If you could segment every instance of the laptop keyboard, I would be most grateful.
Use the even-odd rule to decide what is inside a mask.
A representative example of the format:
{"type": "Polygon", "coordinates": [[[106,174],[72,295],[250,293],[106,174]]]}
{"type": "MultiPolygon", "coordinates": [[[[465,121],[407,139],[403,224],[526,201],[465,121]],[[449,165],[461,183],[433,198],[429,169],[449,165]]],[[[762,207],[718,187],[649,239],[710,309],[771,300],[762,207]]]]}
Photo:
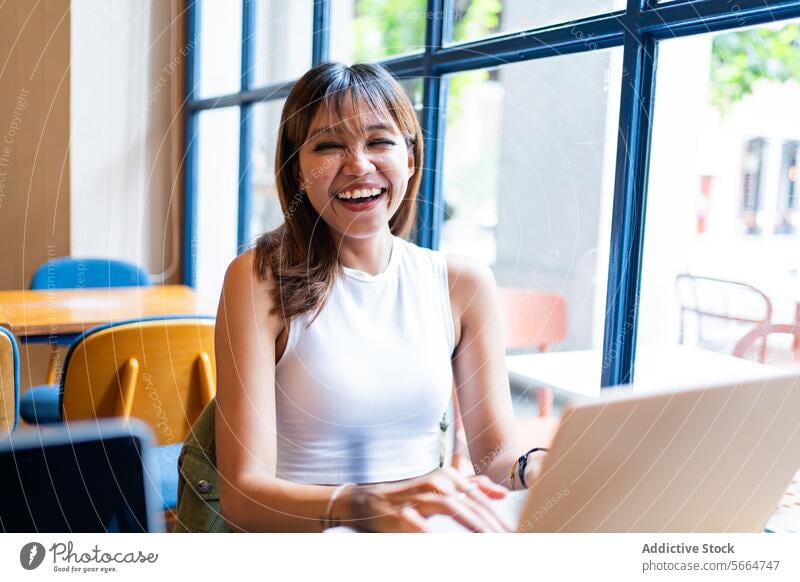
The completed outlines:
{"type": "Polygon", "coordinates": [[[779,504],[775,512],[768,521],[765,527],[765,531],[770,532],[800,532],[800,472],[798,472],[790,484],[779,504]]]}

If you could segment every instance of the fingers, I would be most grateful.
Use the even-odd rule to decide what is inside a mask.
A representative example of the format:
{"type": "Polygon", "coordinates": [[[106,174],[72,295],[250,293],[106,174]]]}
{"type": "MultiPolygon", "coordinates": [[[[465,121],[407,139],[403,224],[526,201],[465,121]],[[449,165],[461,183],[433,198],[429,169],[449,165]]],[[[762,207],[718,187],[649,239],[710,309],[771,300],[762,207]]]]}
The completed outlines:
{"type": "Polygon", "coordinates": [[[487,522],[491,524],[496,531],[507,532],[512,531],[512,526],[501,516],[497,513],[490,500],[476,485],[475,487],[459,494],[457,498],[467,504],[487,522]]]}
{"type": "Polygon", "coordinates": [[[447,515],[472,532],[503,532],[507,531],[494,520],[485,518],[482,512],[477,511],[475,505],[464,501],[455,496],[444,496],[433,494],[426,494],[419,497],[418,501],[414,507],[422,516],[429,517],[436,514],[447,515]]]}
{"type": "Polygon", "coordinates": [[[493,482],[486,475],[468,478],[449,468],[444,468],[414,482],[383,486],[371,506],[369,530],[378,531],[420,532],[427,530],[426,518],[436,514],[446,514],[471,531],[484,532],[509,532],[513,529],[495,510],[491,500],[503,498],[507,492],[506,488],[493,482]]]}
{"type": "Polygon", "coordinates": [[[465,503],[496,531],[511,531],[512,527],[505,519],[498,515],[491,503],[491,499],[500,499],[506,496],[508,490],[504,487],[495,483],[485,475],[466,478],[450,467],[442,469],[442,474],[452,480],[458,493],[457,498],[461,503],[465,503]]]}
{"type": "Polygon", "coordinates": [[[501,499],[505,497],[509,490],[502,485],[496,483],[484,475],[469,478],[471,483],[476,483],[481,491],[487,496],[492,499],[501,499]]]}
{"type": "Polygon", "coordinates": [[[409,533],[421,533],[427,531],[426,520],[417,510],[411,507],[404,507],[398,513],[398,531],[409,533]]]}

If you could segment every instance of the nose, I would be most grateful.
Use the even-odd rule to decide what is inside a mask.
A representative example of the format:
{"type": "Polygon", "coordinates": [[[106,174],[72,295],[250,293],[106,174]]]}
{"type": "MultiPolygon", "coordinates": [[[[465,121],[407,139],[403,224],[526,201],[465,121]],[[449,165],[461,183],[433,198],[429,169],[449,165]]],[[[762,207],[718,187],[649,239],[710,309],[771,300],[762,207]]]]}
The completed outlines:
{"type": "Polygon", "coordinates": [[[359,176],[375,172],[376,168],[367,153],[361,147],[349,148],[344,153],[343,173],[347,175],[359,176]]]}

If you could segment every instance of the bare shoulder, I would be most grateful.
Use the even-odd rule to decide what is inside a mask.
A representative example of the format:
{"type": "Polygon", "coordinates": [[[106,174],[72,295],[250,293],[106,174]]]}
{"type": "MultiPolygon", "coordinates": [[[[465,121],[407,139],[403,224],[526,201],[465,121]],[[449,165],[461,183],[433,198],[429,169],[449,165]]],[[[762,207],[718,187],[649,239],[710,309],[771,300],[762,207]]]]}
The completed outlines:
{"type": "Polygon", "coordinates": [[[283,328],[281,318],[270,313],[274,304],[272,290],[274,283],[274,279],[271,273],[266,273],[264,277],[255,270],[255,251],[251,249],[238,256],[229,264],[225,275],[220,310],[224,306],[228,316],[233,313],[250,314],[246,317],[255,316],[254,320],[269,321],[268,327],[277,334],[283,328]]]}
{"type": "Polygon", "coordinates": [[[482,311],[492,302],[496,288],[495,278],[490,268],[474,259],[465,256],[447,254],[446,258],[448,274],[448,281],[452,308],[454,313],[454,317],[463,322],[465,318],[476,311],[482,311]]]}
{"type": "Polygon", "coordinates": [[[255,249],[249,249],[241,254],[231,261],[226,271],[224,282],[226,288],[242,288],[252,289],[257,287],[266,290],[271,288],[274,283],[274,278],[271,272],[261,274],[257,272],[255,264],[255,249]]]}

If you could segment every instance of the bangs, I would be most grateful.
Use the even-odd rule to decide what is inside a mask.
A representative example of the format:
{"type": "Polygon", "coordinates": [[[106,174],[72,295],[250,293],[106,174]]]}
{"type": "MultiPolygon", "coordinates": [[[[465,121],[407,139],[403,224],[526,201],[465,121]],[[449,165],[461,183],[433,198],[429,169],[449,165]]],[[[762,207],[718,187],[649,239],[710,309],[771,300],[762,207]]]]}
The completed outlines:
{"type": "Polygon", "coordinates": [[[344,75],[328,87],[319,104],[329,115],[326,125],[350,137],[357,137],[366,133],[365,121],[368,117],[365,112],[370,114],[373,118],[370,122],[380,123],[396,127],[406,140],[413,139],[413,128],[401,114],[411,108],[410,100],[406,103],[396,103],[399,98],[407,98],[403,90],[393,92],[388,90],[383,79],[367,79],[357,75],[344,75]],[[345,117],[347,110],[356,112],[355,119],[345,117]]]}

